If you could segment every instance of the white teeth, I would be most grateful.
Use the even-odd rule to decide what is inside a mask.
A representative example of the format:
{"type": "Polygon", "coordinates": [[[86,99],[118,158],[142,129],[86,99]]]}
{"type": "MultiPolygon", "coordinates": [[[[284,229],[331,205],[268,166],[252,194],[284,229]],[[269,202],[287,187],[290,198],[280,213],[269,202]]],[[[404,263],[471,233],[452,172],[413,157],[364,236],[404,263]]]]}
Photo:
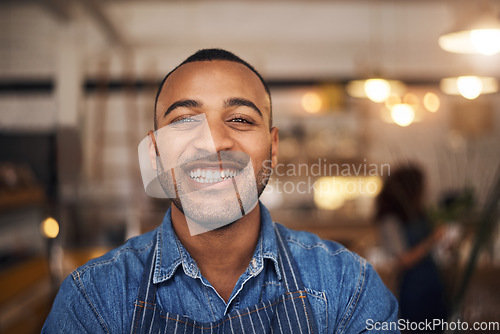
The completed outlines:
{"type": "Polygon", "coordinates": [[[238,171],[231,169],[218,170],[204,169],[198,168],[194,170],[191,170],[189,174],[192,179],[198,182],[203,183],[211,183],[220,182],[228,179],[233,178],[238,175],[238,171]]]}

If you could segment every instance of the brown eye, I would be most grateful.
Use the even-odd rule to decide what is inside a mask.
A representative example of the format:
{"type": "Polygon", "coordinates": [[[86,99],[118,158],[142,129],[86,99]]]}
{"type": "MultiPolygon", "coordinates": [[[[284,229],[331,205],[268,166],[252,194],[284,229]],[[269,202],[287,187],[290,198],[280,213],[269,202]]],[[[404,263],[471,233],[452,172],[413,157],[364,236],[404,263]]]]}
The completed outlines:
{"type": "Polygon", "coordinates": [[[251,123],[246,120],[242,118],[234,118],[236,119],[232,119],[231,122],[242,123],[251,123]]]}
{"type": "Polygon", "coordinates": [[[236,115],[238,116],[233,116],[229,121],[229,122],[234,123],[246,124],[253,125],[254,123],[254,121],[248,117],[247,117],[240,115],[236,115]]]}

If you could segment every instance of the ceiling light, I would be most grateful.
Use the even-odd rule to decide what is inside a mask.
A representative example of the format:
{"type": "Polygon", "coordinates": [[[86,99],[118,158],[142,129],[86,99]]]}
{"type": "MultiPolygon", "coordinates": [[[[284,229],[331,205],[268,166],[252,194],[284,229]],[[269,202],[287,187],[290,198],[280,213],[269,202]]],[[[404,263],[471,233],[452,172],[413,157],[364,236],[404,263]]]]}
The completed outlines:
{"type": "Polygon", "coordinates": [[[350,96],[358,98],[368,98],[373,101],[378,103],[383,102],[393,93],[397,95],[403,94],[406,89],[406,87],[403,82],[396,80],[389,80],[378,78],[373,78],[365,80],[354,80],[349,82],[346,87],[347,92],[350,96]]]}
{"type": "Polygon", "coordinates": [[[309,93],[304,94],[302,98],[302,106],[306,112],[311,113],[317,113],[322,109],[322,105],[323,105],[321,97],[317,93],[311,92],[307,92],[309,93]]]}
{"type": "Polygon", "coordinates": [[[470,31],[470,38],[472,43],[474,47],[480,54],[487,55],[492,55],[500,52],[500,29],[479,29],[470,31]]]}
{"type": "Polygon", "coordinates": [[[423,100],[424,108],[431,112],[436,112],[439,110],[440,104],[440,100],[438,96],[435,93],[431,92],[427,92],[424,97],[423,100]]]}
{"type": "Polygon", "coordinates": [[[409,104],[405,103],[401,103],[401,104],[394,105],[391,109],[391,116],[394,122],[398,125],[402,127],[405,127],[409,125],[414,121],[415,117],[415,112],[413,107],[409,104]]]}
{"type": "Polygon", "coordinates": [[[439,44],[441,48],[447,51],[455,53],[468,53],[475,54],[492,55],[500,52],[500,21],[498,17],[498,13],[489,9],[477,15],[469,15],[467,19],[463,20],[450,32],[443,35],[439,38],[439,44]]]}
{"type": "Polygon", "coordinates": [[[440,87],[443,92],[447,94],[454,95],[460,95],[468,99],[476,99],[479,95],[484,94],[494,93],[498,91],[498,83],[496,79],[492,77],[466,76],[461,76],[457,77],[446,78],[442,79],[440,83],[440,87]]]}
{"type": "Polygon", "coordinates": [[[385,101],[389,96],[391,92],[391,88],[389,83],[387,80],[379,78],[373,78],[365,81],[364,84],[364,90],[368,98],[374,102],[379,103],[385,101]]]}
{"type": "Polygon", "coordinates": [[[481,93],[483,87],[482,82],[479,77],[473,76],[460,76],[457,80],[457,87],[459,91],[462,96],[468,99],[474,99],[478,97],[481,93]]]}

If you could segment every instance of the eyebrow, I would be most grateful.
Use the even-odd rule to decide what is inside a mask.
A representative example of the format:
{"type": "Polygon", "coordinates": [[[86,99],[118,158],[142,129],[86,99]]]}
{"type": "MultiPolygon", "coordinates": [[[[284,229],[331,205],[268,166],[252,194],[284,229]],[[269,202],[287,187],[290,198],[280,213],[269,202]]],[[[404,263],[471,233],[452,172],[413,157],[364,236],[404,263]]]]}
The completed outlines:
{"type": "Polygon", "coordinates": [[[188,99],[184,100],[180,100],[173,103],[169,106],[165,112],[163,117],[165,117],[175,109],[184,107],[187,108],[192,108],[201,107],[202,103],[196,100],[188,99]]]}
{"type": "Polygon", "coordinates": [[[259,108],[251,101],[243,98],[228,98],[224,103],[224,107],[226,108],[240,106],[245,106],[253,109],[262,117],[264,116],[263,115],[259,108]]]}
{"type": "MultiPolygon", "coordinates": [[[[227,108],[241,106],[245,106],[250,108],[254,110],[263,118],[263,115],[259,108],[251,101],[247,99],[241,98],[228,98],[224,103],[224,107],[227,108]]],[[[173,103],[169,106],[165,112],[163,117],[165,117],[169,114],[174,110],[178,108],[191,108],[202,107],[202,103],[199,101],[190,99],[180,100],[173,103]]]]}

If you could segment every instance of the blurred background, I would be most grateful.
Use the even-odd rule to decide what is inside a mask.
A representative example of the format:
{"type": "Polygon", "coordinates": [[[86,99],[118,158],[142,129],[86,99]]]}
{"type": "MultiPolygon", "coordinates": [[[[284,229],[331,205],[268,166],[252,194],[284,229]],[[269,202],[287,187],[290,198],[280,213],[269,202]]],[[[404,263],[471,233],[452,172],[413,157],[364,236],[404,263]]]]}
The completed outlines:
{"type": "Polygon", "coordinates": [[[425,175],[424,205],[433,225],[446,226],[446,232],[431,251],[442,274],[448,301],[463,321],[488,321],[500,319],[500,230],[498,226],[498,184],[500,157],[500,98],[497,81],[500,77],[500,1],[406,0],[178,1],[140,0],[2,0],[0,4],[0,329],[4,333],[39,333],[61,280],[79,265],[124,242],[128,238],[157,227],[170,203],[150,198],[144,192],[137,159],[137,145],[153,126],[154,95],[163,75],[200,48],[217,47],[228,49],[252,64],[269,83],[273,97],[274,124],[280,128],[280,162],[263,197],[275,220],[294,229],[308,230],[341,243],[370,260],[390,288],[398,295],[397,271],[374,218],[374,201],[390,171],[410,163],[419,165],[425,175]]]}

